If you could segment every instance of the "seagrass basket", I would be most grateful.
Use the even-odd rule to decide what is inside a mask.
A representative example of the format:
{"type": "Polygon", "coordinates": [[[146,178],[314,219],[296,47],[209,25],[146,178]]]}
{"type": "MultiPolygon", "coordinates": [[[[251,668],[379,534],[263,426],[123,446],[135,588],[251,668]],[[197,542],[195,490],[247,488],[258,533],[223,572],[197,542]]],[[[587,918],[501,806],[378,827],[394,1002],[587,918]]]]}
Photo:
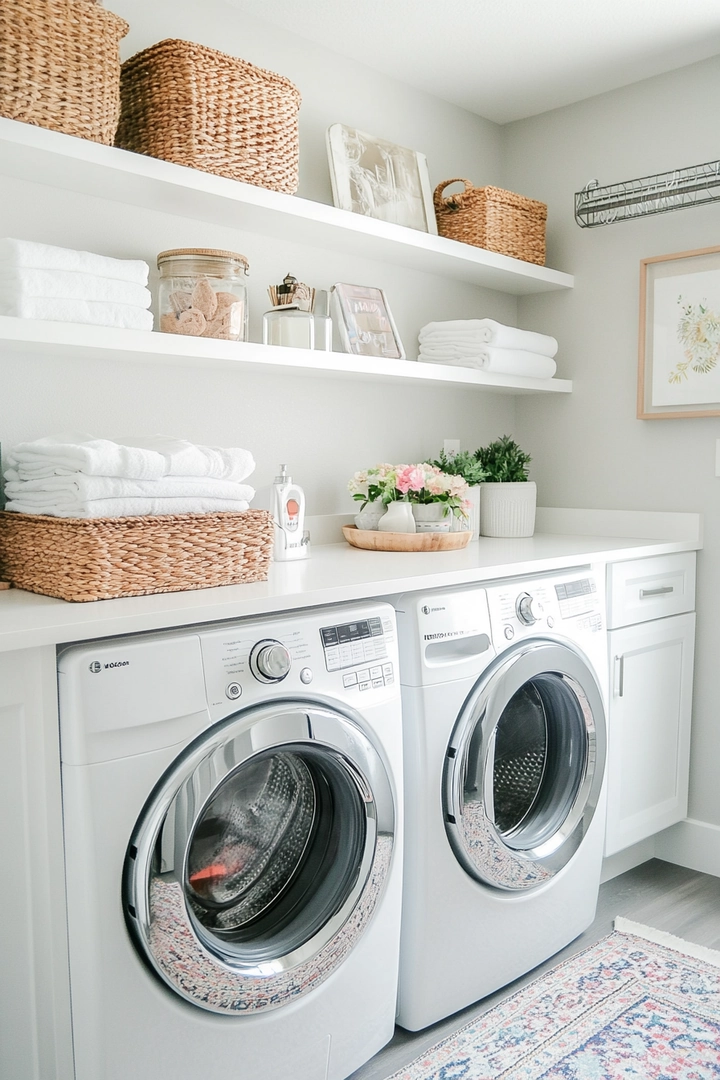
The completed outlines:
{"type": "Polygon", "coordinates": [[[119,42],[128,33],[128,22],[90,0],[0,0],[0,115],[16,120],[106,144],[113,144],[120,113],[120,73],[119,42]]]}
{"type": "Polygon", "coordinates": [[[301,98],[298,90],[289,79],[258,67],[246,61],[195,43],[169,38],[133,56],[121,68],[121,117],[116,139],[120,147],[259,186],[291,194],[297,190],[299,154],[298,116],[301,98]]]}
{"type": "Polygon", "coordinates": [[[477,188],[467,179],[458,178],[444,181],[435,188],[433,197],[438,228],[440,235],[528,262],[544,265],[546,253],[545,229],[547,214],[547,204],[492,186],[477,188]],[[454,183],[464,183],[464,192],[443,196],[444,189],[454,183]]]}
{"type": "Polygon", "coordinates": [[[0,576],[22,589],[70,601],[90,601],[120,597],[190,590],[267,580],[274,536],[273,516],[266,510],[252,510],[229,512],[115,518],[73,519],[4,511],[0,513],[0,576]]]}

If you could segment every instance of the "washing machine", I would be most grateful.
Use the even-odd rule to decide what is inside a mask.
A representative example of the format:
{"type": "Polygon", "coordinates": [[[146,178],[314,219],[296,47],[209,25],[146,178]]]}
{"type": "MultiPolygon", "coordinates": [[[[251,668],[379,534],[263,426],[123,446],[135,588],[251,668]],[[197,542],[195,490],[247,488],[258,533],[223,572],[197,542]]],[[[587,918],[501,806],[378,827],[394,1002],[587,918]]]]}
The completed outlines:
{"type": "Polygon", "coordinates": [[[77,1080],[185,1080],[211,1075],[240,1080],[340,1080],[369,1058],[393,1035],[395,1017],[401,905],[402,736],[395,615],[390,605],[373,602],[71,645],[58,658],[63,803],[73,1043],[77,1080]]]}
{"type": "Polygon", "coordinates": [[[603,851],[606,738],[606,655],[603,576],[585,568],[471,587],[406,594],[396,598],[403,702],[405,793],[405,864],[398,1023],[416,1031],[473,1003],[532,969],[580,934],[594,920],[603,851]]]}

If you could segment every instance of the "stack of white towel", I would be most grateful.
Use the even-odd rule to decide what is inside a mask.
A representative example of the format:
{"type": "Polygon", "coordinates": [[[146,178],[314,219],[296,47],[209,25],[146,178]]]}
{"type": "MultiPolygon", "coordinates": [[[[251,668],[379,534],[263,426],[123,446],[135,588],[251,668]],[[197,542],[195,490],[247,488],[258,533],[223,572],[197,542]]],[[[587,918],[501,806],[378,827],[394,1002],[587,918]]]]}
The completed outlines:
{"type": "Polygon", "coordinates": [[[474,368],[498,374],[526,376],[542,379],[552,378],[556,371],[555,356],[559,347],[555,337],[507,326],[491,319],[432,322],[423,327],[419,336],[419,359],[422,361],[474,368]]]}
{"type": "Polygon", "coordinates": [[[151,295],[147,287],[149,267],[145,261],[116,259],[87,252],[9,238],[0,239],[0,314],[22,318],[99,325],[133,329],[152,330],[153,317],[150,311],[151,295]]]}
{"type": "Polygon", "coordinates": [[[9,466],[5,474],[6,511],[74,518],[121,517],[247,510],[256,491],[243,482],[253,471],[255,464],[252,454],[245,449],[208,447],[162,436],[115,441],[69,436],[59,440],[46,438],[16,445],[6,458],[9,466]]]}

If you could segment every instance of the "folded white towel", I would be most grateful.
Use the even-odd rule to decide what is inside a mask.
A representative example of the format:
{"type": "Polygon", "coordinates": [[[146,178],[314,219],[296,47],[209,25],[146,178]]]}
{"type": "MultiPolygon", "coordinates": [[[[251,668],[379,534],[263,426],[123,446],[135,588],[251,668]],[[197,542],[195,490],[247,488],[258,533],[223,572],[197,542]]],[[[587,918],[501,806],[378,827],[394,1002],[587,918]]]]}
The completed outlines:
{"type": "Polygon", "coordinates": [[[177,514],[225,512],[242,512],[248,510],[248,504],[242,501],[207,498],[167,498],[163,499],[143,498],[111,498],[86,501],[80,510],[74,508],[56,507],[51,510],[19,499],[9,501],[5,507],[6,511],[70,518],[90,518],[113,517],[151,516],[177,514]]]}
{"type": "Polygon", "coordinates": [[[26,297],[20,299],[7,301],[0,298],[0,315],[12,316],[18,318],[57,322],[95,325],[149,331],[153,328],[153,313],[143,308],[127,304],[105,303],[73,299],[26,297]]]}
{"type": "Polygon", "coordinates": [[[557,370],[555,359],[535,353],[485,346],[478,346],[474,355],[466,355],[459,358],[453,357],[431,357],[421,349],[420,361],[470,367],[492,373],[522,376],[544,379],[552,378],[557,370]]]}
{"type": "Polygon", "coordinates": [[[71,271],[32,269],[34,268],[7,270],[0,265],[0,301],[7,303],[38,297],[107,302],[149,308],[152,299],[150,291],[140,284],[71,271]]]}
{"type": "Polygon", "coordinates": [[[57,438],[48,437],[15,445],[7,455],[7,464],[12,475],[4,474],[8,480],[32,480],[81,472],[87,475],[145,480],[156,480],[163,476],[207,477],[239,483],[247,478],[256,466],[250,451],[240,448],[224,448],[199,445],[161,435],[117,440],[94,439],[87,434],[71,433],[57,438]]]}
{"type": "Polygon", "coordinates": [[[426,342],[435,344],[442,340],[457,340],[456,334],[463,340],[471,339],[498,347],[513,349],[554,357],[558,350],[558,342],[554,337],[505,325],[491,319],[478,320],[453,320],[430,323],[421,329],[419,339],[421,343],[426,342]]]}
{"type": "Polygon", "coordinates": [[[53,476],[41,479],[27,480],[9,480],[5,487],[5,493],[8,498],[39,506],[44,505],[68,506],[81,504],[91,500],[119,498],[208,498],[251,502],[256,492],[250,485],[208,478],[166,476],[155,480],[142,480],[103,476],[91,476],[81,473],[74,473],[66,476],[53,476]]]}
{"type": "Polygon", "coordinates": [[[88,252],[11,238],[2,238],[0,242],[0,266],[4,269],[19,268],[32,268],[48,270],[66,270],[135,283],[144,286],[148,284],[149,266],[145,261],[117,259],[88,252]]]}

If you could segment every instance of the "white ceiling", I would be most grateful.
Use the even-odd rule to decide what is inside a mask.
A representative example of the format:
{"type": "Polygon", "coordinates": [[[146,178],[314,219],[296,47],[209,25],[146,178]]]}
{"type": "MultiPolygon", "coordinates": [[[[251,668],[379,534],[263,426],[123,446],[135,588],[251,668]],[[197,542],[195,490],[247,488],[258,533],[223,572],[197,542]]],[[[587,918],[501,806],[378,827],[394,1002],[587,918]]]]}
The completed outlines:
{"type": "Polygon", "coordinates": [[[266,0],[229,0],[239,10],[265,20],[494,121],[504,123],[543,112],[701,60],[720,53],[720,0],[292,0],[285,4],[271,4],[266,0]]]}

